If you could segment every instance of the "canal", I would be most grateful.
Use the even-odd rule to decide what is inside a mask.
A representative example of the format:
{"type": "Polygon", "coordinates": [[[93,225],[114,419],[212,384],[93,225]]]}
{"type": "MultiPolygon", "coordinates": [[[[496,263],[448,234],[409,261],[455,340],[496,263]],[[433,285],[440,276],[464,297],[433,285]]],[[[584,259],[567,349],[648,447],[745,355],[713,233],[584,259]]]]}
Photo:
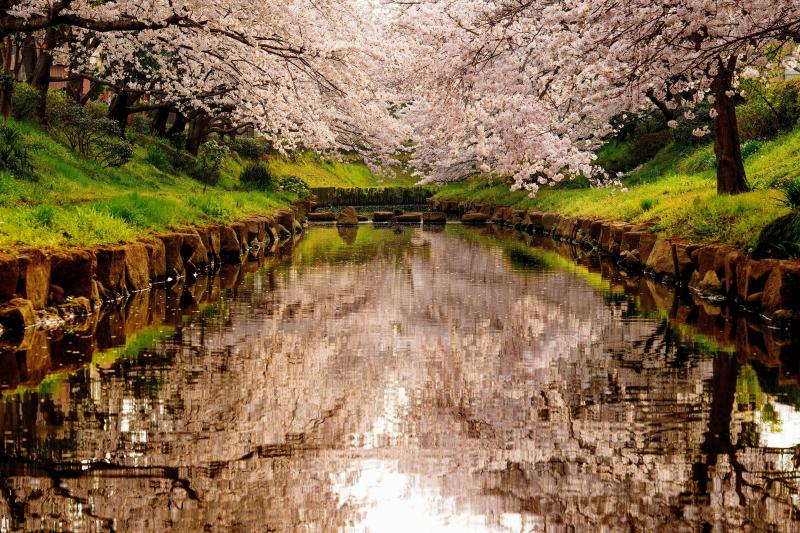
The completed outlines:
{"type": "Polygon", "coordinates": [[[384,228],[363,225],[354,228],[314,227],[299,241],[243,267],[225,267],[218,275],[137,294],[126,305],[108,310],[85,326],[31,333],[22,346],[0,348],[1,430],[0,530],[76,531],[456,531],[797,531],[800,527],[800,401],[798,344],[788,336],[734,311],[642,278],[629,278],[592,255],[555,242],[508,231],[449,226],[431,231],[416,227],[384,228]]]}

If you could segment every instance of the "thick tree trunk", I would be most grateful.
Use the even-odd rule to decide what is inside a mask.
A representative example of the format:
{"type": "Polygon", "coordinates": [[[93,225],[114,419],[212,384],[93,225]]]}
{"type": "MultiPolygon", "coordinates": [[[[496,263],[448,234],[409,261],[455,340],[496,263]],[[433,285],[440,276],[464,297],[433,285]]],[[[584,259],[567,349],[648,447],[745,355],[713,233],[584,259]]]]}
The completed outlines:
{"type": "Polygon", "coordinates": [[[33,74],[32,86],[39,91],[39,100],[37,110],[37,118],[43,124],[47,124],[47,97],[50,81],[50,75],[53,62],[52,50],[59,44],[59,31],[54,28],[49,28],[46,32],[44,42],[44,48],[39,55],[33,74]]]}
{"type": "Polygon", "coordinates": [[[81,98],[79,104],[84,107],[95,95],[100,89],[100,84],[96,81],[91,81],[89,88],[81,98]]]}
{"type": "Polygon", "coordinates": [[[13,83],[11,83],[0,87],[0,113],[5,120],[10,116],[12,109],[12,102],[14,86],[13,83]]]}
{"type": "Polygon", "coordinates": [[[201,114],[193,119],[190,124],[189,138],[187,140],[187,151],[193,155],[197,155],[200,147],[208,137],[211,118],[204,114],[201,114]]]}
{"type": "Polygon", "coordinates": [[[21,43],[15,48],[12,64],[13,62],[13,72],[15,80],[19,80],[19,72],[21,68],[22,64],[22,48],[21,43]]]}
{"type": "Polygon", "coordinates": [[[28,36],[23,43],[21,53],[21,60],[18,66],[17,73],[21,67],[24,72],[24,81],[30,85],[33,81],[34,73],[36,66],[38,55],[35,38],[28,36]]]}
{"type": "Polygon", "coordinates": [[[2,55],[3,67],[6,72],[10,72],[12,69],[12,62],[14,54],[14,46],[11,37],[7,37],[3,42],[3,53],[2,55]]]}
{"type": "Polygon", "coordinates": [[[651,102],[661,113],[663,117],[665,122],[669,122],[675,118],[674,111],[670,110],[665,101],[659,99],[655,95],[654,91],[648,90],[646,93],[646,95],[651,102]]]}
{"type": "Polygon", "coordinates": [[[714,107],[716,112],[714,149],[717,163],[717,184],[718,194],[738,194],[749,190],[742,158],[736,111],[735,101],[729,93],[732,89],[732,84],[735,68],[735,58],[731,58],[724,67],[721,60],[719,70],[712,83],[712,92],[715,98],[714,107]]]}
{"type": "Polygon", "coordinates": [[[168,131],[166,135],[170,136],[175,134],[184,132],[186,128],[187,122],[185,115],[181,112],[177,112],[175,119],[172,125],[168,131]]]}
{"type": "MultiPolygon", "coordinates": [[[[67,84],[66,90],[68,97],[80,105],[83,97],[83,91],[84,81],[81,77],[76,79],[70,80],[67,84]]],[[[68,76],[73,76],[74,74],[71,70],[68,76]]]]}
{"type": "Polygon", "coordinates": [[[152,130],[154,134],[162,137],[166,136],[167,124],[171,110],[170,108],[161,108],[156,110],[153,114],[152,121],[152,130]]]}
{"type": "Polygon", "coordinates": [[[108,118],[114,120],[118,124],[121,135],[124,136],[127,127],[128,119],[131,113],[130,108],[140,97],[141,93],[129,91],[124,89],[113,98],[109,107],[108,118]]]}

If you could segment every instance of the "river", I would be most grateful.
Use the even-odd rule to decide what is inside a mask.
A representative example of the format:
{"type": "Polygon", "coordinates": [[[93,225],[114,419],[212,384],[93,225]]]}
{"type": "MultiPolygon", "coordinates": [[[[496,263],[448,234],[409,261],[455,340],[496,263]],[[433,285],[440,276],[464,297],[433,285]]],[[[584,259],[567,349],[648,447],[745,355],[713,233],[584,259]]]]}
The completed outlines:
{"type": "Polygon", "coordinates": [[[438,231],[362,227],[356,228],[315,227],[292,246],[241,269],[228,267],[217,276],[137,294],[126,306],[107,311],[92,326],[35,333],[24,348],[0,351],[2,451],[0,493],[0,530],[107,531],[655,531],[800,530],[800,398],[797,344],[716,304],[677,294],[647,279],[629,278],[579,251],[577,263],[550,245],[519,235],[453,225],[438,231]]]}

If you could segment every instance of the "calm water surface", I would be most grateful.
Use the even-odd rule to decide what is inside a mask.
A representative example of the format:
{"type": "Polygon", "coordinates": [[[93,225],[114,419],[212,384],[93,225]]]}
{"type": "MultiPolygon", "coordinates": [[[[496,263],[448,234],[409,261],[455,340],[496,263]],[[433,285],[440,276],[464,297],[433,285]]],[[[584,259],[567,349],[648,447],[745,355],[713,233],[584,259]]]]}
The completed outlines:
{"type": "Polygon", "coordinates": [[[455,225],[442,232],[362,228],[357,229],[313,228],[293,249],[242,272],[227,269],[216,279],[144,293],[89,328],[41,333],[2,355],[0,529],[87,531],[522,531],[799,531],[800,421],[796,349],[786,341],[762,341],[763,350],[719,341],[733,322],[711,305],[688,306],[686,321],[666,290],[648,282],[617,291],[631,280],[609,280],[556,254],[455,225]],[[705,332],[684,324],[706,322],[705,332]]]}

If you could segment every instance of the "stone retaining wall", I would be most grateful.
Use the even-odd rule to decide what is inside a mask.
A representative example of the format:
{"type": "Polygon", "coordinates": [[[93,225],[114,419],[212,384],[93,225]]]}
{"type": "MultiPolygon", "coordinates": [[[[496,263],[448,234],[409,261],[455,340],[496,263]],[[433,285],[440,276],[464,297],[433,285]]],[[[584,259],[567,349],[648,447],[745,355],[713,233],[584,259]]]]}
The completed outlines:
{"type": "Polygon", "coordinates": [[[226,225],[181,228],[175,231],[144,237],[137,242],[108,246],[47,251],[32,248],[19,250],[16,254],[0,254],[0,327],[6,331],[18,331],[54,318],[67,319],[71,317],[89,315],[105,302],[120,300],[132,293],[148,289],[155,283],[166,282],[216,269],[223,264],[239,264],[246,255],[265,249],[302,231],[302,224],[312,206],[310,202],[300,202],[272,216],[255,216],[226,225]]]}
{"type": "Polygon", "coordinates": [[[769,317],[779,324],[784,326],[800,321],[800,260],[754,260],[732,246],[714,244],[699,245],[675,239],[667,239],[652,233],[652,227],[645,224],[632,224],[587,217],[571,217],[558,214],[496,206],[477,202],[431,199],[428,206],[433,210],[454,214],[482,213],[492,223],[508,226],[530,233],[544,234],[588,248],[594,248],[600,253],[618,259],[620,267],[630,272],[643,272],[665,283],[689,287],[709,297],[723,298],[769,317]]]}

